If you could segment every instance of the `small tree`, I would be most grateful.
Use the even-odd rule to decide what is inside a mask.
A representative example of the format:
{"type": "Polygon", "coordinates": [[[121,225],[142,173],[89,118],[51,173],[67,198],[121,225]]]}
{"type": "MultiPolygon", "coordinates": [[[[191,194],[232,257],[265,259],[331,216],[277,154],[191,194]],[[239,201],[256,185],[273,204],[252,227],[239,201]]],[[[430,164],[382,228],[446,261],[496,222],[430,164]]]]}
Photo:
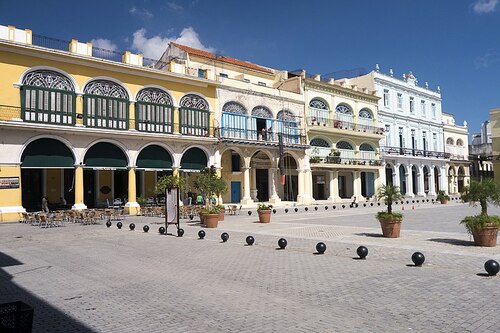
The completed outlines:
{"type": "Polygon", "coordinates": [[[227,191],[227,184],[222,178],[218,176],[216,170],[214,166],[210,166],[212,167],[203,169],[197,177],[194,183],[194,187],[207,199],[213,194],[219,196],[227,191]]]}
{"type": "Polygon", "coordinates": [[[170,189],[176,187],[178,187],[180,192],[181,193],[185,192],[186,186],[186,184],[185,179],[178,176],[170,175],[165,175],[158,179],[155,187],[154,192],[158,195],[164,194],[166,189],[170,189]]]}
{"type": "Polygon", "coordinates": [[[400,191],[400,187],[396,186],[390,184],[388,185],[384,185],[378,188],[376,195],[377,200],[383,199],[384,201],[387,205],[387,214],[392,214],[392,205],[394,201],[400,200],[404,198],[400,191]]]}
{"type": "Polygon", "coordinates": [[[461,197],[464,202],[469,202],[471,206],[476,206],[479,202],[481,209],[480,215],[488,216],[487,210],[488,208],[488,204],[492,204],[496,206],[500,205],[500,187],[494,180],[490,178],[486,178],[481,181],[471,181],[470,185],[465,188],[463,193],[462,193],[461,197]]]}

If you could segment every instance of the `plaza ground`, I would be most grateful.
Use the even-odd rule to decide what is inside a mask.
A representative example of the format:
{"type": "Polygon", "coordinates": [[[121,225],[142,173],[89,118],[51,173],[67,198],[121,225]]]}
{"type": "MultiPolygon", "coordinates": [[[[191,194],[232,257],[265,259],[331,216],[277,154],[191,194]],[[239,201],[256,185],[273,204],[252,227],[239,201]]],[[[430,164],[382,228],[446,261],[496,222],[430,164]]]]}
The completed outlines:
{"type": "MultiPolygon", "coordinates": [[[[459,223],[462,217],[480,211],[465,204],[453,202],[447,205],[426,204],[405,205],[401,239],[380,238],[380,228],[373,215],[380,207],[345,208],[320,205],[317,211],[311,205],[306,213],[303,207],[289,207],[288,213],[279,207],[270,224],[258,224],[255,209],[249,217],[246,209],[236,216],[227,216],[217,229],[205,229],[207,237],[200,241],[196,234],[201,228],[197,221],[184,221],[185,237],[161,236],[157,231],[162,219],[150,217],[126,217],[123,230],[97,225],[68,224],[64,227],[44,229],[16,223],[0,225],[0,303],[21,300],[35,307],[34,332],[379,332],[497,332],[499,327],[500,277],[482,277],[484,262],[489,259],[500,261],[500,247],[488,248],[474,247],[470,237],[459,223]],[[411,267],[411,253],[421,250],[426,256],[424,267],[411,267]],[[369,247],[368,260],[354,260],[359,244],[369,247]],[[314,255],[317,241],[326,242],[327,250],[324,255],[314,255]],[[286,250],[277,250],[277,239],[284,237],[289,241],[286,250]],[[255,246],[245,246],[246,235],[254,235],[256,242],[255,246]],[[227,243],[221,243],[220,234],[225,231],[231,235],[227,243]],[[130,222],[137,224],[135,232],[127,230],[130,222]],[[148,234],[141,231],[144,224],[152,227],[148,234]]],[[[492,214],[500,214],[500,209],[490,209],[492,214]]],[[[397,204],[396,211],[403,209],[397,204]]]]}

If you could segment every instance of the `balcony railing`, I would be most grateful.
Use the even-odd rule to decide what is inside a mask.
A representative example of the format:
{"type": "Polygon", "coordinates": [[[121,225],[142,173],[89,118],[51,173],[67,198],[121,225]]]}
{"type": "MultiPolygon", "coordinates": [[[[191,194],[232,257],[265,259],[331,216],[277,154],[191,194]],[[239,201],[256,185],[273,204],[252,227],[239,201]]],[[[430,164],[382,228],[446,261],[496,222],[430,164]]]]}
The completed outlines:
{"type": "Polygon", "coordinates": [[[363,132],[382,135],[384,134],[384,129],[373,126],[366,125],[352,122],[348,122],[334,119],[313,117],[307,117],[308,126],[320,127],[333,128],[344,130],[363,132]]]}
{"type": "Polygon", "coordinates": [[[449,159],[451,154],[440,151],[432,151],[417,149],[397,147],[382,147],[381,149],[385,154],[392,155],[413,156],[438,158],[449,159]]]}
{"type": "Polygon", "coordinates": [[[314,164],[330,164],[353,165],[376,166],[382,166],[382,161],[378,159],[365,159],[353,157],[329,156],[322,157],[320,156],[311,156],[310,161],[314,167],[314,164]]]}
{"type": "Polygon", "coordinates": [[[271,144],[279,145],[279,137],[281,136],[284,145],[306,145],[306,139],[304,135],[296,134],[292,133],[272,132],[252,130],[244,130],[240,128],[226,127],[220,127],[218,131],[221,139],[242,142],[242,143],[246,142],[254,144],[264,144],[262,145],[271,144]]]}

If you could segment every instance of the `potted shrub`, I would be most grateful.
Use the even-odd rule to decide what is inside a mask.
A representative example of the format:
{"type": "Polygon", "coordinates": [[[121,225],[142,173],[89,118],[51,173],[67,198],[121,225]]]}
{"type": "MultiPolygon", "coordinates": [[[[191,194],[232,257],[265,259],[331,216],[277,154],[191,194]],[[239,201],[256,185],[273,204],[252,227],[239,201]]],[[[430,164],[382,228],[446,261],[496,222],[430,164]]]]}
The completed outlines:
{"type": "Polygon", "coordinates": [[[473,235],[475,245],[491,247],[496,246],[497,240],[498,228],[500,225],[500,217],[492,215],[493,216],[488,215],[487,209],[489,204],[500,205],[500,186],[495,183],[493,179],[489,178],[481,181],[471,181],[470,185],[466,187],[460,198],[465,202],[469,202],[471,206],[476,206],[479,202],[481,209],[480,214],[475,216],[466,216],[461,222],[466,228],[469,233],[473,235]]]}
{"type": "MultiPolygon", "coordinates": [[[[194,188],[202,193],[203,197],[208,199],[215,193],[218,201],[219,196],[227,191],[227,184],[225,180],[218,176],[215,167],[211,166],[212,167],[203,169],[197,177],[194,183],[194,188]]],[[[210,200],[206,200],[208,206],[210,200]]]]}
{"type": "Polygon", "coordinates": [[[393,201],[401,200],[405,197],[401,194],[399,186],[390,185],[383,185],[377,190],[376,197],[379,201],[382,198],[387,205],[387,211],[382,211],[377,213],[376,217],[379,221],[381,225],[382,231],[384,237],[393,238],[398,238],[400,235],[400,231],[403,215],[402,213],[393,213],[392,208],[393,201]]]}
{"type": "Polygon", "coordinates": [[[320,163],[321,159],[319,156],[314,156],[310,157],[310,163],[320,163]]]}
{"type": "Polygon", "coordinates": [[[447,203],[450,199],[450,197],[444,192],[446,191],[440,190],[437,195],[436,199],[442,203],[440,204],[447,204],[447,203]]]}
{"type": "Polygon", "coordinates": [[[273,206],[271,205],[262,204],[258,204],[257,213],[258,211],[259,218],[259,222],[262,223],[269,223],[270,221],[272,209],[273,206]]]}
{"type": "Polygon", "coordinates": [[[225,207],[222,205],[219,204],[215,207],[218,207],[220,211],[219,212],[219,221],[224,221],[225,217],[225,207]]]}
{"type": "Polygon", "coordinates": [[[219,206],[207,206],[209,207],[205,208],[206,212],[204,213],[203,214],[204,225],[208,228],[217,228],[218,224],[219,218],[220,209],[219,206]]]}

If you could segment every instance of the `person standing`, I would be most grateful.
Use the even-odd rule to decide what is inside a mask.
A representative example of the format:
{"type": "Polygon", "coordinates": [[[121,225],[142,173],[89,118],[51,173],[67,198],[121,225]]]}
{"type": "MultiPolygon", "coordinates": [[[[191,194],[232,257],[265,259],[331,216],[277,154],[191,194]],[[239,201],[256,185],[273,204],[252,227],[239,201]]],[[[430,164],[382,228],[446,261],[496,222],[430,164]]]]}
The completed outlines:
{"type": "Polygon", "coordinates": [[[48,198],[49,197],[46,196],[42,197],[42,211],[46,213],[49,213],[48,202],[48,198]]]}

